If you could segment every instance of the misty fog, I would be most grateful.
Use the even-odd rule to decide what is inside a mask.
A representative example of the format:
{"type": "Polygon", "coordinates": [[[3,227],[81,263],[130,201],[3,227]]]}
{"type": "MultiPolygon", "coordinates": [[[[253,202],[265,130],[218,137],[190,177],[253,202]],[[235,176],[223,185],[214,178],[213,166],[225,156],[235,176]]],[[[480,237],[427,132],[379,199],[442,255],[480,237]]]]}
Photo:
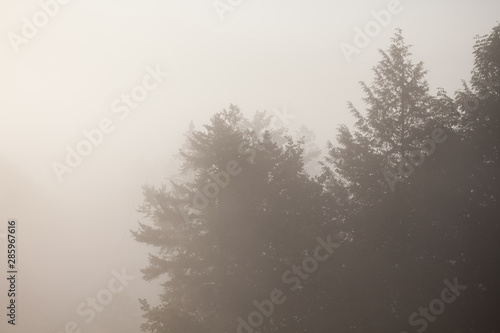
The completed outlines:
{"type": "Polygon", "coordinates": [[[93,333],[186,332],[498,332],[499,229],[498,192],[500,77],[500,2],[491,0],[279,1],[209,0],[186,1],[4,0],[0,5],[0,67],[0,270],[1,332],[93,333]]]}

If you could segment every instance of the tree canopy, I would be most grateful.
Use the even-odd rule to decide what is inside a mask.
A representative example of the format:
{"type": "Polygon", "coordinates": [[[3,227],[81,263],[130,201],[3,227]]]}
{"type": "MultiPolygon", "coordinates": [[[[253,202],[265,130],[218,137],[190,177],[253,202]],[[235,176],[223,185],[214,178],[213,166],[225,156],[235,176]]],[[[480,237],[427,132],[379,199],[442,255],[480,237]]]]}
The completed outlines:
{"type": "Polygon", "coordinates": [[[145,320],[143,332],[161,333],[210,332],[362,332],[414,331],[445,332],[491,332],[497,325],[500,267],[496,255],[500,249],[499,196],[500,24],[490,34],[476,38],[471,80],[452,99],[442,88],[433,96],[425,79],[426,71],[422,62],[415,63],[401,30],[397,30],[387,51],[380,51],[381,60],[373,69],[372,85],[361,82],[366,107],[363,111],[348,102],[348,107],[357,121],[353,129],[341,124],[335,143],[329,142],[325,156],[314,144],[314,133],[303,127],[294,139],[285,129],[272,127],[269,113],[257,112],[253,119],[247,119],[235,104],[214,115],[201,131],[191,127],[180,153],[182,177],[158,187],[144,186],[144,203],[139,207],[146,220],[132,234],[136,240],[155,247],[143,272],[145,280],[164,279],[160,305],[153,306],[141,299],[145,320]],[[455,289],[455,300],[442,305],[446,308],[437,315],[430,304],[436,299],[446,299],[445,287],[453,289],[449,283],[466,287],[455,289]],[[422,313],[422,307],[431,307],[431,313],[422,313]],[[321,262],[320,250],[329,255],[321,262]]]}

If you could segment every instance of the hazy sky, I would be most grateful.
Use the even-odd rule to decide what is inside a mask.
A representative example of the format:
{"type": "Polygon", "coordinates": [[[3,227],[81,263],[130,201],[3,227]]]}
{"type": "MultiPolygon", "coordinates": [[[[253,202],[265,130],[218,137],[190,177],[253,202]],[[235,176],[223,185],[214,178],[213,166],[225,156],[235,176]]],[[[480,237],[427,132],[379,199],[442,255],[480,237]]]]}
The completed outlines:
{"type": "MultiPolygon", "coordinates": [[[[9,32],[22,36],[23,16],[29,19],[40,10],[39,2],[32,0],[0,0],[0,78],[0,234],[7,231],[7,218],[17,217],[19,225],[19,332],[62,332],[67,321],[75,320],[85,332],[99,332],[98,321],[84,325],[74,309],[88,297],[94,297],[113,277],[112,270],[125,270],[136,277],[113,302],[154,295],[159,289],[143,281],[139,269],[146,266],[148,249],[131,240],[129,230],[137,228],[137,220],[141,218],[135,211],[142,200],[141,184],[160,184],[172,169],[172,155],[177,152],[191,119],[199,129],[214,113],[234,103],[250,116],[257,110],[285,109],[295,115],[292,127],[306,125],[316,133],[320,147],[335,137],[337,125],[352,121],[346,105],[349,100],[360,106],[361,91],[358,81],[372,82],[371,69],[380,59],[377,49],[386,49],[397,27],[402,28],[407,43],[413,45],[414,62],[424,61],[431,92],[442,86],[451,95],[471,76],[473,36],[488,33],[499,20],[500,4],[499,0],[463,1],[400,0],[400,10],[349,63],[338,46],[343,42],[353,44],[356,26],[362,29],[373,19],[370,12],[385,9],[391,1],[263,0],[243,1],[220,19],[210,0],[71,0],[59,10],[37,34],[15,49],[9,39],[9,32]],[[54,161],[64,163],[67,145],[74,148],[84,138],[82,131],[97,128],[105,117],[113,122],[114,128],[71,174],[65,174],[61,183],[51,168],[54,161]],[[115,101],[142,83],[149,70],[158,67],[171,74],[149,92],[147,98],[122,119],[111,110],[115,101]]],[[[1,238],[0,269],[5,272],[6,243],[1,238]]],[[[1,279],[0,304],[5,304],[6,281],[1,279]]],[[[10,329],[2,318],[0,330],[10,329]]]]}

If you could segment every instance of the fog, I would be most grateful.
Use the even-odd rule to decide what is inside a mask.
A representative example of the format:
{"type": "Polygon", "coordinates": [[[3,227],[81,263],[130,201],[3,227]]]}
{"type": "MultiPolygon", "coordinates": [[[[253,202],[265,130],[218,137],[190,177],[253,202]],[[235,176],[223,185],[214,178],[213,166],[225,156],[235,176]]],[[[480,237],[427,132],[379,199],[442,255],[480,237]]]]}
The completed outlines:
{"type": "MultiPolygon", "coordinates": [[[[59,9],[35,35],[16,45],[9,37],[10,32],[22,36],[23,17],[31,18],[41,8],[38,1],[2,0],[0,6],[1,57],[0,102],[0,234],[7,234],[8,219],[16,219],[17,272],[16,321],[14,327],[6,314],[8,281],[4,278],[0,284],[0,302],[3,308],[0,332],[115,332],[138,333],[144,320],[137,298],[145,299],[157,306],[165,277],[147,282],[140,271],[148,265],[148,257],[155,249],[133,239],[130,232],[149,220],[136,210],[144,200],[142,185],[157,186],[178,175],[178,151],[183,145],[191,120],[197,130],[202,130],[213,115],[234,104],[250,119],[256,111],[277,110],[292,115],[289,127],[292,132],[304,125],[314,133],[316,145],[325,153],[327,140],[335,142],[340,124],[353,125],[355,121],[347,106],[348,100],[364,110],[360,81],[372,82],[372,69],[381,58],[379,49],[387,50],[397,27],[401,28],[406,42],[413,45],[411,51],[414,62],[424,61],[431,95],[443,87],[450,97],[470,78],[474,60],[474,36],[489,34],[499,19],[500,1],[461,1],[400,0],[401,11],[348,62],[340,47],[341,42],[353,44],[356,27],[364,28],[372,18],[369,12],[385,9],[390,1],[330,1],[310,0],[288,1],[242,1],[220,16],[211,1],[117,1],[74,0],[58,5],[59,9]],[[78,307],[110,285],[123,270],[131,277],[119,292],[108,293],[114,298],[93,316],[78,314],[78,307]],[[67,165],[68,146],[75,151],[85,137],[84,133],[101,128],[102,140],[68,172],[55,172],[55,162],[67,165]],[[154,86],[143,100],[131,107],[121,100],[123,94],[130,94],[135,86],[154,86]],[[118,112],[114,103],[120,100],[122,111],[118,112]]],[[[7,277],[7,238],[0,238],[0,268],[7,277]]]]}

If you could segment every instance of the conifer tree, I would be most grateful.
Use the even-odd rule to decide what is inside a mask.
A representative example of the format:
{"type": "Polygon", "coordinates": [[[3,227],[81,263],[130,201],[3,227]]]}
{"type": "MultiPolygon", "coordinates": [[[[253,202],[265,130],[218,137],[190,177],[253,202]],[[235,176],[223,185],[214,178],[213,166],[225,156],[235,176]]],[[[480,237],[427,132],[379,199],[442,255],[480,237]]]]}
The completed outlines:
{"type": "Polygon", "coordinates": [[[354,133],[346,125],[340,126],[337,139],[339,146],[329,145],[329,161],[342,178],[348,182],[350,193],[358,197],[363,204],[373,205],[378,202],[378,198],[389,189],[395,190],[396,185],[408,181],[414,167],[407,162],[412,151],[421,150],[421,142],[431,134],[433,129],[439,127],[449,128],[456,124],[458,115],[450,98],[441,89],[436,97],[430,95],[428,85],[424,77],[426,73],[422,62],[414,64],[410,57],[410,46],[405,43],[401,30],[397,30],[388,51],[380,51],[382,59],[373,69],[374,75],[373,84],[369,86],[361,81],[362,88],[365,93],[366,113],[362,113],[349,101],[348,106],[356,121],[354,133]]]}
{"type": "MultiPolygon", "coordinates": [[[[188,149],[181,152],[184,161],[183,169],[196,177],[181,183],[144,188],[144,203],[140,209],[151,223],[140,223],[139,230],[132,232],[136,240],[157,247],[157,252],[150,254],[148,267],[143,270],[146,280],[162,277],[166,279],[160,305],[152,306],[145,300],[141,300],[147,321],[142,327],[145,332],[236,332],[239,317],[246,320],[249,313],[255,311],[254,301],[269,299],[271,290],[284,287],[281,275],[294,264],[299,264],[304,257],[304,252],[317,244],[316,238],[324,235],[325,225],[330,220],[321,185],[313,181],[303,169],[303,148],[289,137],[285,145],[278,145],[272,139],[272,133],[265,130],[258,136],[254,129],[245,129],[242,114],[235,105],[228,110],[214,115],[204,130],[194,130],[189,138],[188,149]]],[[[308,313],[304,302],[288,302],[276,309],[275,315],[265,320],[260,328],[264,331],[286,332],[300,318],[308,313]],[[290,316],[291,309],[297,310],[301,317],[290,316]]],[[[316,289],[312,287],[301,296],[314,295],[316,289]]]]}

